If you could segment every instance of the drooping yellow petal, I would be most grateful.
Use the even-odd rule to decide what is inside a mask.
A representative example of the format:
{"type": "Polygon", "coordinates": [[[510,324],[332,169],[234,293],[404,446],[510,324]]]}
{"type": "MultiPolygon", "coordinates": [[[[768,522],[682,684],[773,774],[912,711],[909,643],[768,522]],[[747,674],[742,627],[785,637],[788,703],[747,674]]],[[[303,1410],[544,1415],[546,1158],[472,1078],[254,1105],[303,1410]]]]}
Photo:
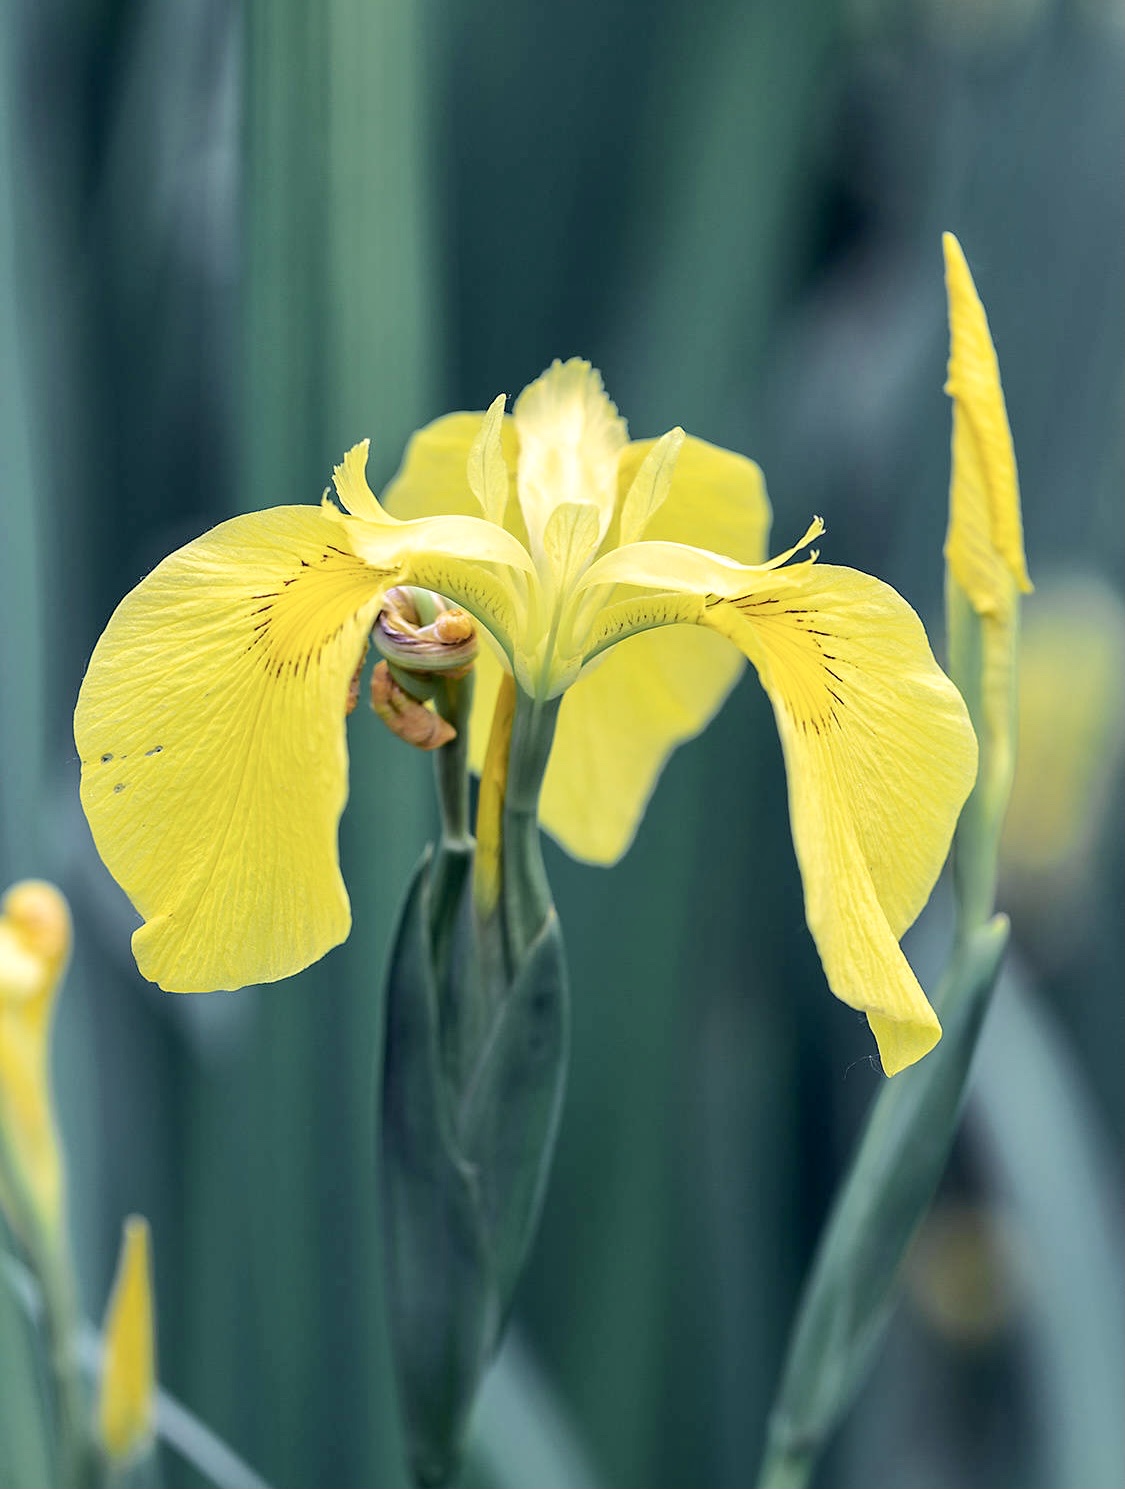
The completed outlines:
{"type": "MultiPolygon", "coordinates": [[[[674,625],[636,635],[607,652],[564,693],[540,801],[540,822],[574,858],[603,865],[614,863],[629,848],[661,771],[674,748],[702,730],[718,710],[743,668],[742,658],[732,647],[695,626],[674,625]]],[[[478,660],[471,737],[473,768],[480,771],[502,669],[492,656],[482,651],[478,660]]]]}
{"type": "Polygon", "coordinates": [[[119,1461],[129,1458],[152,1439],[156,1372],[149,1226],[141,1216],[130,1216],[125,1223],[117,1270],[107,1310],[104,1331],[104,1356],[99,1403],[99,1424],[102,1441],[111,1459],[119,1461]]]}
{"type": "MultiPolygon", "coordinates": [[[[51,1097],[49,1066],[51,1019],[71,943],[71,923],[67,902],[54,886],[42,881],[24,881],[11,887],[0,902],[0,1139],[41,1221],[53,1234],[61,1226],[63,1203],[63,1164],[51,1097]]],[[[7,1191],[0,1171],[0,1205],[17,1231],[22,1229],[18,1197],[7,1191]]]]}
{"type": "Polygon", "coordinates": [[[195,991],[277,980],[311,963],[347,936],[351,915],[337,860],[337,825],[347,794],[345,702],[383,591],[398,575],[378,572],[348,550],[345,522],[313,507],[291,507],[235,518],[170,556],[122,601],[94,651],[78,700],[74,731],[82,766],[82,799],[100,855],[146,921],[132,939],[141,973],[171,991],[195,991]]]}
{"type": "Polygon", "coordinates": [[[1010,612],[1016,591],[1028,593],[1032,587],[1026,569],[1016,466],[996,355],[984,311],[959,243],[951,233],[943,235],[951,344],[946,391],[954,401],[953,452],[949,526],[945,551],[951,571],[979,614],[1003,617],[1010,612]]]}
{"type": "MultiPolygon", "coordinates": [[[[761,471],[754,461],[689,435],[680,445],[664,500],[655,503],[642,534],[648,540],[682,543],[725,556],[739,565],[755,565],[765,560],[770,521],[770,508],[761,471]]],[[[618,469],[618,491],[622,512],[642,465],[659,442],[653,439],[631,442],[621,453],[618,469]]],[[[636,540],[630,532],[611,528],[607,548],[636,540]]]]}
{"type": "Polygon", "coordinates": [[[757,590],[738,601],[709,605],[703,620],[738,644],[755,664],[774,709],[786,762],[793,836],[804,884],[807,918],[833,993],[868,1015],[888,1075],[919,1059],[940,1038],[940,1026],[899,947],[899,939],[923,907],[947,855],[954,827],[976,772],[976,743],[963,701],[933,659],[923,627],[906,602],[884,583],[855,571],[816,564],[805,570],[797,588],[784,582],[791,569],[765,574],[757,590]]]}

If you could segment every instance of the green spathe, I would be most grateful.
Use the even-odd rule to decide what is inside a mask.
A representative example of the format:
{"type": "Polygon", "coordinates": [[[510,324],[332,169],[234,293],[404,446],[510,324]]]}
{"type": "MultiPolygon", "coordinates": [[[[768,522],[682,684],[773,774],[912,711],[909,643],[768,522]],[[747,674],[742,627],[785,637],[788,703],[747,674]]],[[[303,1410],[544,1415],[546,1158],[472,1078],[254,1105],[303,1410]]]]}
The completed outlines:
{"type": "Polygon", "coordinates": [[[442,867],[427,850],[415,872],[393,942],[388,977],[381,1130],[381,1174],[391,1319],[400,1393],[413,1469],[420,1484],[444,1484],[453,1471],[475,1391],[495,1351],[539,1213],[559,1119],[567,1061],[568,1016],[565,960],[557,915],[551,907],[507,986],[482,986],[481,960],[474,954],[470,848],[441,846],[438,856],[452,852],[454,861],[442,867]]]}

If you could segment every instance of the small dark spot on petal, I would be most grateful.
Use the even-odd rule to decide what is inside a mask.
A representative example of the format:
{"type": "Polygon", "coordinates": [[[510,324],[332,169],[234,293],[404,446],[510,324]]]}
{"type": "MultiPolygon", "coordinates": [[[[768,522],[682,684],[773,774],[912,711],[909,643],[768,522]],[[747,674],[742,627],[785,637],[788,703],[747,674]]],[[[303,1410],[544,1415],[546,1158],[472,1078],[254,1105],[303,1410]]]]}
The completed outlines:
{"type": "Polygon", "coordinates": [[[147,757],[153,756],[161,753],[163,749],[163,745],[156,745],[145,752],[147,757]]]}
{"type": "Polygon", "coordinates": [[[109,763],[114,759],[114,755],[108,752],[101,755],[101,763],[109,763]]]}
{"type": "Polygon", "coordinates": [[[126,789],[126,783],[122,782],[117,782],[113,788],[114,794],[118,794],[126,789]]]}

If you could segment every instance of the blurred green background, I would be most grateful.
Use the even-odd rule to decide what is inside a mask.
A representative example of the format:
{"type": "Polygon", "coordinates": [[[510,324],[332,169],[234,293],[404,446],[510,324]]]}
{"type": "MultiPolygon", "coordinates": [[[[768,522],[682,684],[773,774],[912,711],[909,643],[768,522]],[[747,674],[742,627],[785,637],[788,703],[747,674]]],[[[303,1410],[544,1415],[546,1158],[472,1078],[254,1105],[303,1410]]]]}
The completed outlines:
{"type": "MultiPolygon", "coordinates": [[[[887,578],[924,616],[939,654],[949,419],[940,230],[959,234],[992,321],[1021,471],[1032,596],[1025,607],[1025,739],[1000,902],[1014,917],[1014,951],[982,1044],[962,1135],[941,1197],[911,1256],[903,1303],[873,1376],[816,1478],[827,1487],[1104,1489],[1123,1484],[1121,1209],[1123,582],[1122,8],[1116,0],[573,0],[563,5],[475,0],[10,0],[0,21],[0,854],[4,880],[46,874],[72,898],[78,935],[61,1015],[55,1074],[69,1154],[73,1230],[90,1315],[101,1316],[122,1213],[140,1209],[154,1224],[162,1380],[279,1486],[403,1484],[380,1301],[371,1135],[380,967],[399,893],[434,821],[429,768],[361,709],[351,719],[352,793],[341,846],[357,924],[349,942],[303,976],[270,988],[177,999],[141,982],[128,949],[135,916],[96,858],[79,806],[70,716],[85,661],[116,600],[168,551],[234,511],[317,499],[343,450],[370,434],[378,479],[392,473],[410,430],[440,413],[516,392],[555,356],[590,357],[638,437],[680,424],[762,462],[783,547],[823,513],[825,557],[887,578]]],[[[752,1481],[796,1291],[858,1126],[879,1082],[864,1021],[829,996],[804,920],[777,739],[763,693],[748,676],[711,729],[672,760],[631,855],[608,873],[548,858],[572,962],[575,1028],[571,1083],[547,1210],[504,1356],[482,1400],[467,1479],[477,1485],[735,1489],[752,1481]]],[[[940,888],[906,948],[929,986],[945,957],[946,905],[940,888]]],[[[169,1454],[169,1484],[198,1482],[169,1454]]]]}

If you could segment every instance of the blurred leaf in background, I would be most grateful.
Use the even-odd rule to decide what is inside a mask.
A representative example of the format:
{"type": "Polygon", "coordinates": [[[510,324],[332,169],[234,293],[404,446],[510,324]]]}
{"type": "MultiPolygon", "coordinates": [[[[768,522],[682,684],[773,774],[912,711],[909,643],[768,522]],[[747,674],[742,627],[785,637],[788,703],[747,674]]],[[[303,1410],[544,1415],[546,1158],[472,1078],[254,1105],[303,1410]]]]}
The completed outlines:
{"type": "MultiPolygon", "coordinates": [[[[79,815],[69,717],[85,660],[114,603],[165,552],[233,511],[317,499],[342,451],[368,434],[384,480],[413,427],[520,387],[554,356],[584,355],[601,367],[641,438],[676,422],[762,463],[781,535],[824,513],[824,558],[880,574],[938,631],[948,448],[940,230],[958,233],[988,306],[1020,465],[1028,556],[1041,588],[1025,610],[1032,659],[1038,610],[1119,633],[1122,580],[1121,8],[1093,0],[828,0],[538,4],[337,0],[21,0],[0,21],[0,356],[5,487],[0,555],[0,850],[8,877],[50,873],[76,906],[76,948],[56,1070],[88,1304],[107,1293],[120,1213],[147,1213],[158,1236],[162,1378],[276,1482],[401,1483],[369,1185],[380,962],[398,897],[430,827],[428,771],[356,711],[343,853],[357,921],[351,941],[311,974],[268,989],[177,1000],[140,984],[127,949],[135,918],[98,863],[79,815]],[[1052,570],[1084,594],[1050,610],[1052,570]]],[[[516,1305],[534,1367],[501,1367],[549,1391],[584,1463],[606,1484],[742,1483],[752,1475],[796,1290],[828,1201],[876,1082],[861,1021],[826,997],[789,844],[782,766],[765,698],[747,679],[709,732],[671,761],[630,857],[610,873],[549,861],[572,958],[575,1027],[571,1085],[543,1230],[516,1305]]],[[[1119,1364],[1102,1333],[1120,1213],[1106,1179],[1122,1137],[1122,888],[1120,706],[1107,707],[1085,792],[1088,827],[1049,876],[1017,835],[1002,889],[1025,986],[996,1005],[1011,1037],[982,1051],[976,1100],[921,1271],[986,1268],[1010,1278],[1010,1311],[982,1346],[910,1306],[822,1481],[989,1485],[1031,1482],[1086,1489],[1090,1466],[1065,1428],[1083,1348],[1105,1377],[1090,1414],[1121,1398],[1119,1364]],[[1063,1163],[1082,1222],[1060,1239],[1043,1207],[1063,1163]],[[1018,1125],[1047,1091],[1068,1146],[1027,1142],[1018,1125]],[[1063,1346],[1032,1297],[1064,1300],[1074,1336],[1063,1346]],[[1083,936],[1068,936],[1061,910],[1081,882],[1083,936]],[[1030,1293],[1010,1250],[1037,1258],[1030,1293]],[[986,1217],[967,1233],[940,1216],[986,1217]]],[[[1052,737],[1091,738],[1084,667],[1047,717],[1052,737]]],[[[942,928],[931,911],[907,951],[919,967],[940,965],[942,928]]],[[[1106,1466],[1120,1448],[1106,1423],[1087,1432],[1106,1466]]],[[[1023,734],[1026,759],[1042,758],[1033,711],[1023,734]]]]}

